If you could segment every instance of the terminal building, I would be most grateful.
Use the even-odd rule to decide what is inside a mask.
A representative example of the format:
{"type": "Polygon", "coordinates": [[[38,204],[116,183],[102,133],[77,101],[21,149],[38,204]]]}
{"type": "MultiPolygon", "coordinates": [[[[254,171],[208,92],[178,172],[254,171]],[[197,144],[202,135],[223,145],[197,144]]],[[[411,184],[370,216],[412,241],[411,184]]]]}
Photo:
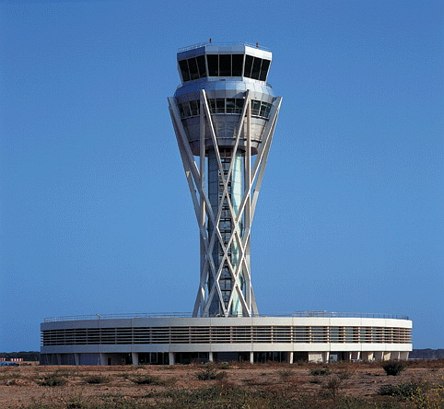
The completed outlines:
{"type": "Polygon", "coordinates": [[[340,360],[367,360],[407,359],[412,347],[411,335],[412,323],[407,317],[378,314],[355,314],[320,312],[300,312],[285,316],[269,316],[260,314],[253,291],[250,252],[251,227],[282,100],[274,94],[268,81],[272,58],[272,52],[256,45],[205,43],[178,50],[177,61],[181,83],[173,97],[168,98],[169,109],[192,201],[200,238],[200,268],[198,286],[192,313],[184,316],[159,316],[147,314],[124,316],[106,316],[47,318],[41,325],[41,363],[46,364],[98,364],[103,365],[126,364],[171,364],[198,361],[224,361],[239,360],[251,362],[279,361],[292,363],[298,360],[325,362],[340,360]]]}

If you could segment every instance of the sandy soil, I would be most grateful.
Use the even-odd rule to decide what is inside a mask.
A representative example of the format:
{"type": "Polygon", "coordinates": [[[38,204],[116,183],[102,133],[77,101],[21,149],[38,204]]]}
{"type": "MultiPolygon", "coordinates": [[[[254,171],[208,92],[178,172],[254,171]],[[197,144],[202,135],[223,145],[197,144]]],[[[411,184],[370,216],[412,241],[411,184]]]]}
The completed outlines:
{"type": "Polygon", "coordinates": [[[379,364],[335,364],[328,366],[331,373],[327,375],[313,375],[313,369],[326,367],[309,364],[297,365],[275,364],[232,364],[228,366],[217,366],[213,369],[217,373],[224,373],[223,379],[206,381],[198,379],[198,375],[207,369],[204,365],[170,366],[142,366],[138,367],[124,366],[97,367],[87,366],[78,367],[68,366],[55,367],[47,366],[25,366],[0,368],[0,408],[15,408],[27,407],[34,403],[43,402],[51,402],[66,407],[67,402],[74,399],[109,399],[113,397],[125,397],[149,400],[168,389],[187,390],[206,387],[212,383],[238,386],[257,390],[274,391],[294,389],[301,393],[317,395],[326,387],[327,382],[334,377],[339,380],[341,392],[346,395],[372,398],[377,396],[381,385],[391,385],[412,382],[423,382],[444,385],[444,361],[410,363],[408,368],[397,377],[387,376],[379,364]],[[64,384],[57,386],[42,386],[53,378],[64,380],[64,384]],[[137,381],[149,376],[156,381],[150,384],[137,384],[137,381]],[[94,379],[101,383],[93,384],[94,379]]]}

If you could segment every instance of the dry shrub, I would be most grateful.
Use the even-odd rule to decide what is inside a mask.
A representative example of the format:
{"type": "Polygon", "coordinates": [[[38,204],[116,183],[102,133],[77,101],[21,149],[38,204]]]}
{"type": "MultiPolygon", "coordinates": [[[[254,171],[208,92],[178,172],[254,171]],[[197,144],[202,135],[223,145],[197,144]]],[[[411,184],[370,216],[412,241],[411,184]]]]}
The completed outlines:
{"type": "Polygon", "coordinates": [[[291,377],[293,373],[291,369],[282,369],[278,371],[278,374],[280,378],[282,381],[286,381],[291,377]]]}
{"type": "Polygon", "coordinates": [[[396,376],[400,375],[400,374],[404,369],[405,371],[407,364],[402,361],[387,361],[382,364],[382,368],[383,368],[387,375],[396,376]]]}
{"type": "Polygon", "coordinates": [[[209,380],[221,380],[225,377],[225,373],[220,371],[216,371],[214,367],[210,366],[208,366],[202,370],[198,372],[197,372],[196,376],[198,380],[206,381],[209,380]]]}
{"type": "Polygon", "coordinates": [[[325,376],[330,374],[331,372],[329,368],[325,367],[320,367],[322,368],[315,368],[310,370],[310,374],[313,376],[325,376]]]}
{"type": "Polygon", "coordinates": [[[404,383],[396,385],[389,384],[387,385],[382,385],[379,389],[378,393],[382,396],[394,396],[407,399],[412,397],[419,392],[417,391],[423,390],[423,385],[413,382],[407,382],[409,383],[404,383]]]}

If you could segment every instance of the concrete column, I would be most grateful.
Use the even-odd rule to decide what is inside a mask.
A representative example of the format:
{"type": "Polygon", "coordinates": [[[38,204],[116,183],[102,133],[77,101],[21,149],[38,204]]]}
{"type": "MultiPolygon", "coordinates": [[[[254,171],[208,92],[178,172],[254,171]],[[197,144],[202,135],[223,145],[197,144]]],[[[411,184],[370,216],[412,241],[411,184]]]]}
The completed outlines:
{"type": "Polygon", "coordinates": [[[405,352],[400,352],[400,359],[403,360],[408,360],[409,356],[409,352],[407,351],[405,352]]]}
{"type": "Polygon", "coordinates": [[[171,352],[169,352],[169,365],[175,365],[175,353],[171,352]]]}
{"type": "Polygon", "coordinates": [[[57,364],[60,365],[61,365],[61,354],[56,354],[57,364]]]}
{"type": "Polygon", "coordinates": [[[360,351],[353,351],[351,354],[351,358],[354,362],[355,361],[360,359],[360,351]]]}
{"type": "Polygon", "coordinates": [[[132,352],[132,365],[137,366],[139,365],[139,354],[135,352],[132,352]]]}
{"type": "Polygon", "coordinates": [[[323,352],[322,357],[322,359],[323,363],[329,363],[329,354],[331,354],[327,351],[328,352],[323,352]]]}
{"type": "Polygon", "coordinates": [[[400,352],[398,351],[394,351],[396,352],[391,352],[391,354],[390,359],[395,360],[400,360],[400,352]]]}
{"type": "Polygon", "coordinates": [[[81,365],[80,364],[80,354],[76,353],[74,354],[75,364],[77,366],[81,365]]]}
{"type": "Polygon", "coordinates": [[[289,364],[293,364],[294,362],[294,354],[293,352],[289,352],[288,355],[288,360],[289,364]]]}
{"type": "Polygon", "coordinates": [[[250,363],[253,364],[254,364],[254,352],[250,352],[250,363]]]}
{"type": "Polygon", "coordinates": [[[209,362],[214,362],[214,359],[213,352],[209,352],[209,362]]]}

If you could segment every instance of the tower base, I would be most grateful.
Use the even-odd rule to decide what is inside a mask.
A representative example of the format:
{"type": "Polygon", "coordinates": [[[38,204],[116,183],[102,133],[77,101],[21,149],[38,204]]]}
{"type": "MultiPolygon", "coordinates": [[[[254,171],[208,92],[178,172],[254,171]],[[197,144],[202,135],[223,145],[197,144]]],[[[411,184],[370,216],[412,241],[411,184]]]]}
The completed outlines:
{"type": "Polygon", "coordinates": [[[307,312],[285,317],[262,316],[252,317],[231,317],[197,318],[162,316],[136,316],[125,318],[109,316],[79,319],[47,319],[41,325],[42,340],[41,355],[41,364],[56,365],[75,365],[168,364],[199,362],[244,361],[253,363],[257,362],[276,361],[292,363],[300,360],[325,363],[339,360],[352,361],[380,361],[392,359],[406,360],[412,348],[411,337],[412,321],[404,317],[371,316],[331,313],[307,312]]]}

